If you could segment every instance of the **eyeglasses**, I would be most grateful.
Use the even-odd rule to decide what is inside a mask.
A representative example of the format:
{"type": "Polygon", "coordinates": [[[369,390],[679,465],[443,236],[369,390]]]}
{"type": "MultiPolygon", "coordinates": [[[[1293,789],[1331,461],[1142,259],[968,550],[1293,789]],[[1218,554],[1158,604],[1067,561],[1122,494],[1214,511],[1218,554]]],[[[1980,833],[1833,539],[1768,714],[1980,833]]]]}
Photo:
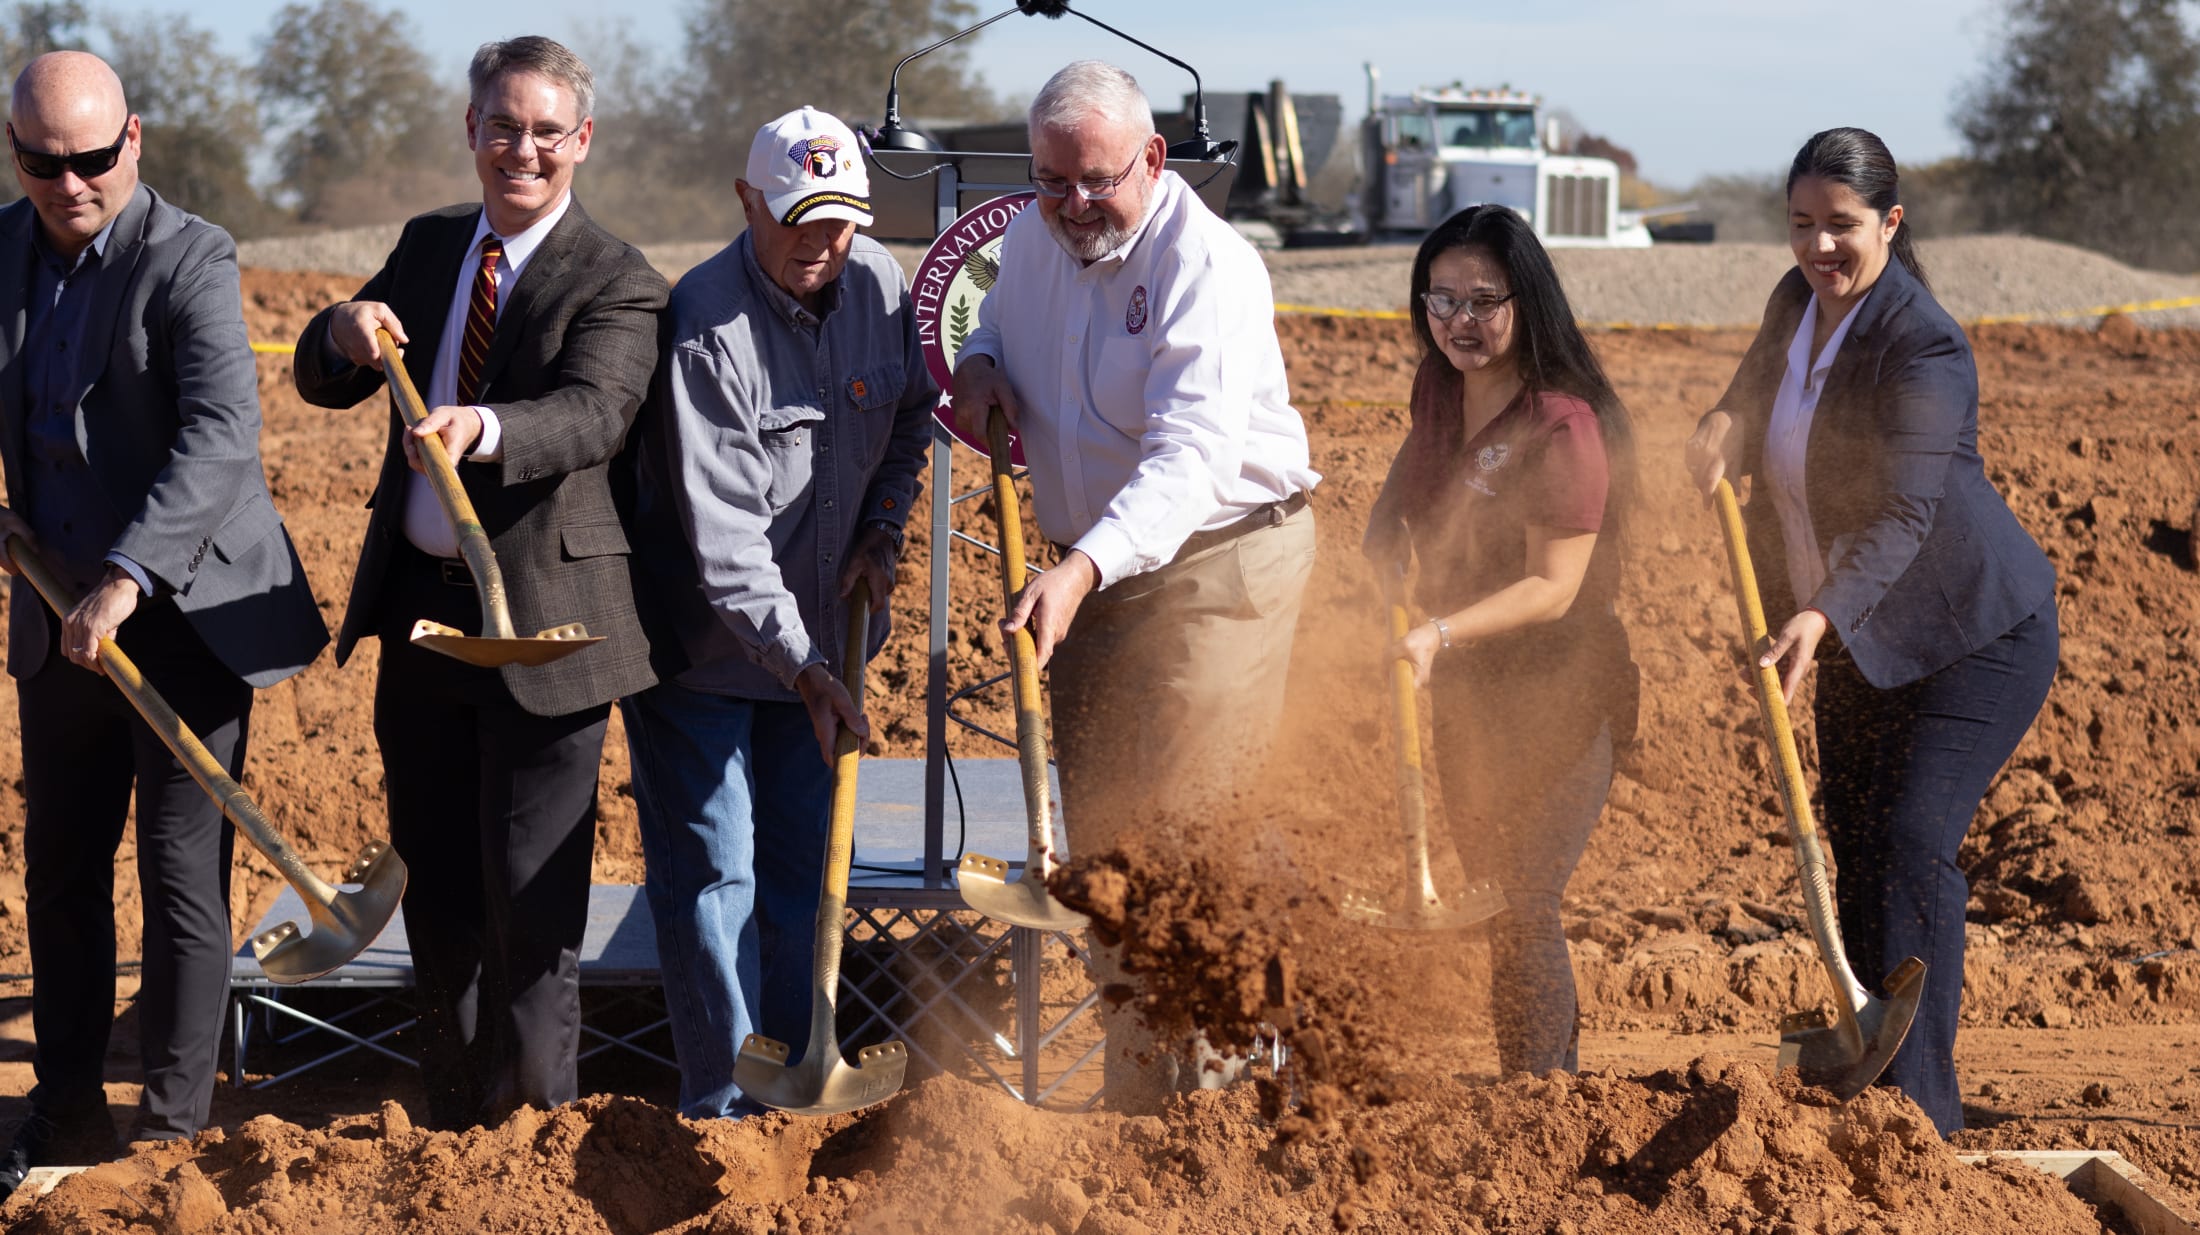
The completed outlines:
{"type": "Polygon", "coordinates": [[[105,174],[115,166],[127,138],[129,123],[128,118],[114,143],[104,148],[64,155],[25,148],[16,137],[11,123],[7,127],[7,134],[18,164],[25,174],[40,180],[59,179],[65,171],[72,172],[80,179],[89,181],[105,174]]]}
{"type": "Polygon", "coordinates": [[[491,119],[483,123],[484,139],[488,146],[499,149],[516,147],[522,138],[530,138],[539,154],[558,154],[577,130],[554,127],[528,128],[503,119],[491,119]]]}
{"type": "Polygon", "coordinates": [[[1447,293],[1434,291],[1421,293],[1421,298],[1430,316],[1441,321],[1448,321],[1463,309],[1475,322],[1486,322],[1492,319],[1503,305],[1512,300],[1517,293],[1508,293],[1502,296],[1484,295],[1462,300],[1447,293]]]}
{"type": "Polygon", "coordinates": [[[1061,177],[1044,177],[1027,173],[1029,181],[1039,194],[1050,199],[1066,198],[1073,186],[1086,201],[1106,200],[1116,195],[1123,181],[1127,179],[1142,161],[1146,148],[1143,144],[1122,172],[1111,178],[1071,182],[1061,177]]]}

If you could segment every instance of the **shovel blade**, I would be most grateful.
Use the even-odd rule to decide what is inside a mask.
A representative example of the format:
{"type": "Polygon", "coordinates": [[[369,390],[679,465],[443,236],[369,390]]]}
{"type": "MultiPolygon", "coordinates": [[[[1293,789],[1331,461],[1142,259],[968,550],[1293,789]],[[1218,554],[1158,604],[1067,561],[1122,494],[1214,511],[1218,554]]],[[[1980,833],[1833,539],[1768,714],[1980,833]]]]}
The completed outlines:
{"type": "Polygon", "coordinates": [[[1913,956],[1896,967],[1883,984],[1884,998],[1866,993],[1866,1005],[1856,1013],[1856,1036],[1852,1039],[1843,1025],[1831,1022],[1817,1009],[1782,1018],[1779,1067],[1798,1066],[1805,1082],[1833,1091],[1843,1102],[1858,1096],[1881,1076],[1907,1035],[1923,993],[1926,964],[1913,956]]]}
{"type": "Polygon", "coordinates": [[[1009,862],[973,852],[959,861],[956,884],[964,902],[973,909],[995,919],[1023,927],[1059,932],[1083,929],[1090,920],[1054,898],[1043,880],[1036,877],[1028,865],[1020,878],[1009,880],[1009,862]]]}
{"type": "Polygon", "coordinates": [[[339,891],[328,905],[308,903],[313,929],[307,934],[294,922],[286,922],[252,939],[253,952],[267,978],[279,984],[296,984],[326,975],[352,960],[381,933],[399,907],[409,877],[405,863],[385,841],[371,841],[341,877],[339,883],[360,885],[353,890],[339,891]]]}
{"type": "Polygon", "coordinates": [[[550,663],[603,641],[603,637],[590,636],[582,623],[570,623],[546,629],[533,636],[504,638],[468,636],[457,629],[422,618],[411,628],[410,641],[416,645],[479,667],[494,668],[515,665],[532,667],[550,663]]]}
{"type": "Polygon", "coordinates": [[[1387,899],[1355,890],[1344,894],[1340,901],[1340,915],[1351,921],[1398,930],[1429,932],[1464,930],[1492,918],[1507,906],[1501,890],[1487,881],[1468,886],[1462,894],[1448,901],[1435,894],[1424,894],[1408,885],[1387,899]]]}
{"type": "Polygon", "coordinates": [[[802,1061],[790,1066],[786,1062],[791,1052],[787,1044],[753,1033],[746,1037],[737,1055],[733,1080],[745,1095],[764,1104],[796,1114],[816,1116],[836,1114],[875,1104],[893,1095],[901,1087],[908,1063],[907,1047],[897,1040],[861,1048],[853,1065],[842,1057],[837,1041],[829,1035],[811,1043],[802,1061]]]}

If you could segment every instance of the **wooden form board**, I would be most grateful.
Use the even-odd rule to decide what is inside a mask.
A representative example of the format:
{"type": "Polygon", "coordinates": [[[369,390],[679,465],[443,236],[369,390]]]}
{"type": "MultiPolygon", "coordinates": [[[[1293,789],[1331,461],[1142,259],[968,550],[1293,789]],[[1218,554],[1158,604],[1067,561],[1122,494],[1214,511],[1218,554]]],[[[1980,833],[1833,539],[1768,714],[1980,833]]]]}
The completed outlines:
{"type": "Polygon", "coordinates": [[[2178,1212],[2147,1189],[2145,1177],[2118,1153],[2107,1151],[2020,1151],[1989,1154],[1960,1154],[1958,1160],[1975,1165],[1994,1159],[2013,1161],[2062,1179],[2080,1199],[2121,1214],[2142,1235],[2200,1235],[2200,1223],[2178,1212]]]}

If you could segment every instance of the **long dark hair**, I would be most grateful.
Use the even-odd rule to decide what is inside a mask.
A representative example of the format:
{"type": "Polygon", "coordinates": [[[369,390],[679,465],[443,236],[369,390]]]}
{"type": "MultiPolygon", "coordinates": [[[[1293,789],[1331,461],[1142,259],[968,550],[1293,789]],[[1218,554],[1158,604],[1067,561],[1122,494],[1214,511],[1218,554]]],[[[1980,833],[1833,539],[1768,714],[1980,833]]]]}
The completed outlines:
{"type": "Polygon", "coordinates": [[[1451,251],[1473,248],[1484,250],[1506,271],[1515,323],[1513,353],[1515,365],[1530,395],[1547,391],[1578,397],[1593,409],[1604,443],[1609,468],[1608,515],[1619,524],[1633,501],[1635,445],[1631,419],[1576,322],[1560,280],[1548,254],[1525,219],[1510,207],[1483,203],[1457,212],[1429,233],[1419,248],[1411,273],[1410,317],[1425,360],[1442,359],[1424,301],[1435,259],[1451,251]]]}
{"type": "MultiPolygon", "coordinates": [[[[1877,135],[1859,128],[1845,127],[1820,131],[1808,139],[1795,155],[1786,180],[1785,191],[1791,194],[1798,179],[1813,177],[1847,186],[1883,217],[1899,202],[1897,167],[1889,149],[1877,135]]],[[[1905,219],[1898,226],[1889,251],[1929,292],[1930,283],[1917,255],[1910,223],[1905,219]]]]}

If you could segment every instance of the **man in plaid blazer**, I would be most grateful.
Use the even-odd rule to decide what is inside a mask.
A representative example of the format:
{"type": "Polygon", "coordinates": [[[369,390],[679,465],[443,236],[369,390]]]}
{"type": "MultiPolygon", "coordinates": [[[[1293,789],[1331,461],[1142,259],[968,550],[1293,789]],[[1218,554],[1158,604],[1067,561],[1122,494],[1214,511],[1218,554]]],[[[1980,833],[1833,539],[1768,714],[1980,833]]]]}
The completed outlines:
{"type": "Polygon", "coordinates": [[[466,126],[484,201],[416,216],[381,269],[352,300],[318,314],[300,337],[295,372],[299,393],[319,406],[352,407],[384,388],[377,327],[397,339],[431,413],[409,434],[395,414],[337,652],[340,664],[362,636],[381,639],[374,725],[384,760],[392,841],[412,872],[403,908],[422,1002],[422,1064],[433,1124],[450,1129],[497,1121],[520,1105],[550,1107],[577,1097],[578,977],[593,845],[598,763],[611,701],[654,682],[628,579],[627,548],[607,476],[650,380],[667,286],[638,253],[592,222],[571,196],[571,175],[592,141],[592,79],[585,63],[551,40],[529,37],[484,45],[472,61],[466,126]],[[577,620],[605,641],[544,666],[481,669],[417,648],[406,637],[416,618],[478,632],[479,606],[452,527],[419,468],[416,441],[430,432],[441,437],[491,540],[522,633],[577,620]]]}

